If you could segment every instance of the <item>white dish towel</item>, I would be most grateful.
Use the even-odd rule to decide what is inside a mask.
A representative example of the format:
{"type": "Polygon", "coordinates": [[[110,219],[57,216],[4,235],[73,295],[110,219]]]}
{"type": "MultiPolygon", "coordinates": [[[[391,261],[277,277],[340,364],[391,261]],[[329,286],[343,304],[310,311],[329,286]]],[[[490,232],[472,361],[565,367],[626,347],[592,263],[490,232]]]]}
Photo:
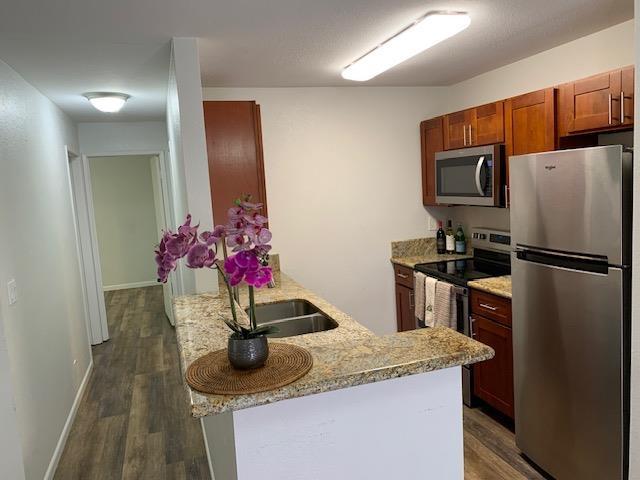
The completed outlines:
{"type": "Polygon", "coordinates": [[[431,277],[427,276],[420,272],[415,272],[414,277],[415,316],[427,326],[432,327],[434,326],[434,304],[437,280],[431,277]]]}
{"type": "Polygon", "coordinates": [[[425,281],[426,277],[423,273],[419,272],[414,272],[414,300],[415,316],[422,322],[424,322],[425,310],[425,281]]]}
{"type": "Polygon", "coordinates": [[[424,290],[425,302],[425,316],[424,320],[425,326],[429,327],[433,327],[435,324],[435,309],[436,287],[439,282],[435,278],[426,276],[425,281],[425,286],[424,290]]]}

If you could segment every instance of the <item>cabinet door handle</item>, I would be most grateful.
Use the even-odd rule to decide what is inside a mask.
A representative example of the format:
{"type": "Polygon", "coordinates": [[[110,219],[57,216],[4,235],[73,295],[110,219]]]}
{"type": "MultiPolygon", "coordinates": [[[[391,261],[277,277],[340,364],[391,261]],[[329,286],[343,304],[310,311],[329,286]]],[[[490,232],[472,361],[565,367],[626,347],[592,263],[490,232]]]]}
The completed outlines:
{"type": "Polygon", "coordinates": [[[408,275],[400,273],[397,273],[397,276],[401,278],[406,279],[408,278],[408,275]]]}
{"type": "Polygon", "coordinates": [[[611,125],[612,123],[612,95],[613,94],[609,93],[608,98],[608,124],[611,125]]]}
{"type": "Polygon", "coordinates": [[[509,188],[509,187],[510,186],[506,185],[504,186],[505,200],[505,206],[506,208],[510,208],[509,188]]]}
{"type": "Polygon", "coordinates": [[[620,99],[620,123],[624,123],[625,122],[624,105],[624,99],[625,99],[623,90],[622,92],[621,90],[620,99]]]}
{"type": "Polygon", "coordinates": [[[499,310],[498,309],[498,307],[494,307],[490,305],[482,303],[479,303],[479,306],[490,310],[493,311],[499,310]]]}
{"type": "Polygon", "coordinates": [[[410,292],[409,295],[409,303],[411,308],[415,308],[414,296],[414,292],[410,292]]]}
{"type": "Polygon", "coordinates": [[[466,125],[463,125],[463,143],[465,147],[467,144],[466,127],[466,125]]]}
{"type": "Polygon", "coordinates": [[[469,124],[469,145],[473,145],[472,134],[472,126],[473,125],[469,124]]]}

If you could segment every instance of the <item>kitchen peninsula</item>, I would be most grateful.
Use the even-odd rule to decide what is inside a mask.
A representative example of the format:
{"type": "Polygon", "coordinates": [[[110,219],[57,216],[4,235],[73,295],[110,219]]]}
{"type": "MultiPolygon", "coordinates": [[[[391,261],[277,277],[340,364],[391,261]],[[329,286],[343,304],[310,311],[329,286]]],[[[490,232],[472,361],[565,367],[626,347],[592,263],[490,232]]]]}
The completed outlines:
{"type": "MultiPolygon", "coordinates": [[[[193,416],[202,418],[212,472],[217,479],[229,480],[250,478],[299,479],[302,472],[307,479],[342,478],[426,478],[461,479],[463,474],[461,366],[492,358],[494,352],[491,348],[444,327],[380,336],[375,335],[350,317],[283,274],[279,274],[276,288],[258,290],[256,301],[263,304],[295,299],[308,301],[339,324],[336,329],[275,340],[303,346],[311,352],[314,364],[310,372],[292,384],[267,392],[245,395],[205,395],[187,387],[193,416]]],[[[182,371],[201,355],[225,347],[229,332],[222,319],[231,315],[226,294],[181,296],[173,302],[182,371]]],[[[248,299],[241,297],[240,302],[245,307],[248,299]]]]}

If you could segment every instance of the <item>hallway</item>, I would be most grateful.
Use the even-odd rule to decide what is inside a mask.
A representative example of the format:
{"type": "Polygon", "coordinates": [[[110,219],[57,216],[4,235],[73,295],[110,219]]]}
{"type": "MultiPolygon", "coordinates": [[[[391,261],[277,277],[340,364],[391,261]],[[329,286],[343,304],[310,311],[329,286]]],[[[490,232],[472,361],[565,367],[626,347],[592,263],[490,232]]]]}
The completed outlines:
{"type": "Polygon", "coordinates": [[[205,480],[210,478],[200,422],[189,416],[187,400],[180,373],[175,333],[165,316],[161,286],[105,292],[105,299],[111,340],[93,347],[94,370],[78,412],[55,476],[55,480],[86,479],[182,479],[205,480]]]}

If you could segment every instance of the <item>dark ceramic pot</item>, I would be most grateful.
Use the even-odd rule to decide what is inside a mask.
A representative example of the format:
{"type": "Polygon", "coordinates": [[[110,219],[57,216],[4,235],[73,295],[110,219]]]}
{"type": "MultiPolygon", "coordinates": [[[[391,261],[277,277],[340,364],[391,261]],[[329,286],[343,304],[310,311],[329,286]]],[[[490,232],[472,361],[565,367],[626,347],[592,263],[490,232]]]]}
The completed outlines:
{"type": "Polygon", "coordinates": [[[232,366],[237,369],[245,370],[257,368],[263,366],[267,359],[269,351],[267,338],[264,336],[260,336],[253,338],[245,339],[241,337],[236,337],[234,333],[228,340],[228,358],[232,366]]]}

